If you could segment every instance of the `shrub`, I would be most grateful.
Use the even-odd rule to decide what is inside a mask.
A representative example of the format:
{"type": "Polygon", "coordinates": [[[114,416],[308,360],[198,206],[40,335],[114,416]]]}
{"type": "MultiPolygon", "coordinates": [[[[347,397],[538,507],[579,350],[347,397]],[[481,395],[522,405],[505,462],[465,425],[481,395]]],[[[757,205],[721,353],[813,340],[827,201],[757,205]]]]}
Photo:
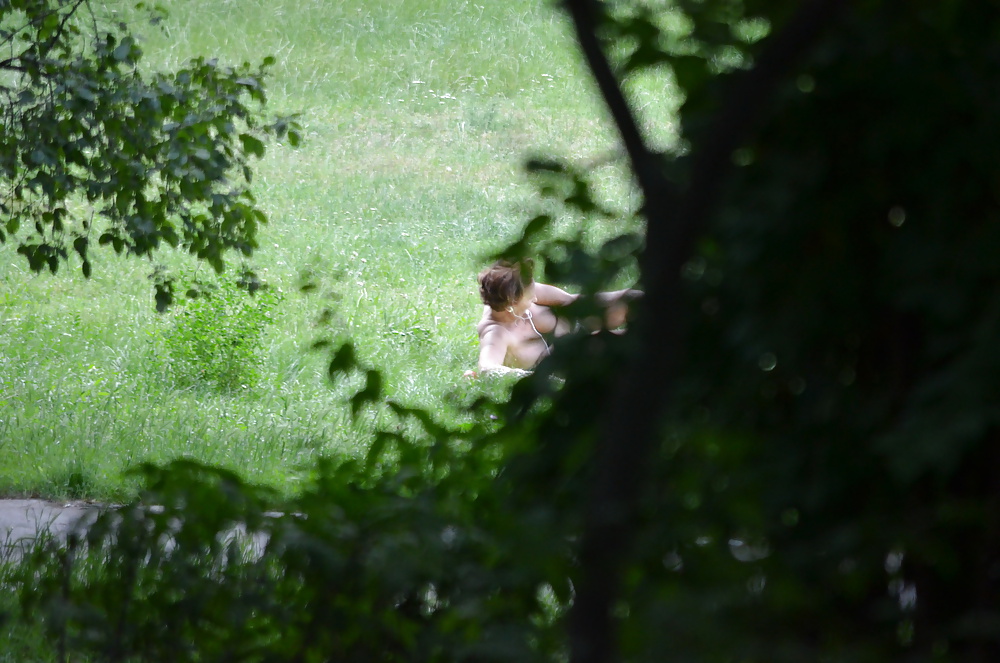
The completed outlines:
{"type": "Polygon", "coordinates": [[[280,292],[266,286],[250,291],[236,281],[220,280],[213,283],[197,282],[188,290],[189,297],[177,305],[170,315],[170,323],[163,335],[170,373],[181,386],[205,385],[223,392],[255,387],[260,381],[263,358],[263,337],[266,327],[272,323],[274,309],[281,300],[280,292]]]}

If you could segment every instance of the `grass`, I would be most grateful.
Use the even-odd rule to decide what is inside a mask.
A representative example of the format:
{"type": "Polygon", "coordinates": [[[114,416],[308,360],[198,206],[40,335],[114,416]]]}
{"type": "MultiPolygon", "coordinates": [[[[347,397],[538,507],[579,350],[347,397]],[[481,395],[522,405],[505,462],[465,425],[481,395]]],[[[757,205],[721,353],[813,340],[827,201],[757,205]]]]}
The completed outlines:
{"type": "MultiPolygon", "coordinates": [[[[482,4],[449,0],[371,3],[360,0],[172,0],[162,3],[171,14],[161,28],[141,27],[149,68],[172,67],[199,53],[235,63],[277,57],[269,87],[271,111],[300,113],[306,142],[299,150],[275,145],[255,172],[254,193],[269,218],[252,264],[284,297],[261,341],[265,359],[259,385],[227,393],[178,384],[162,363],[163,339],[171,318],[154,313],[148,263],[94,255],[94,278],[85,281],[79,273],[32,275],[11,245],[0,246],[0,495],[119,500],[134,494],[135,486],[125,471],[138,462],[188,456],[235,469],[249,479],[292,492],[303,469],[319,454],[364,455],[377,412],[353,422],[346,401],[353,385],[328,383],[322,358],[307,349],[321,335],[353,339],[363,360],[384,370],[390,396],[408,404],[435,408],[454,392],[472,389],[459,376],[476,362],[475,324],[481,311],[474,280],[485,255],[508,243],[541,205],[521,168],[529,154],[551,153],[582,161],[600,159],[617,150],[615,136],[577,55],[564,18],[549,4],[526,0],[482,4]],[[318,313],[329,306],[335,312],[330,326],[316,327],[318,313]],[[320,286],[309,296],[298,289],[306,277],[320,286]]],[[[620,160],[598,170],[599,192],[620,209],[629,208],[632,194],[620,160]]],[[[632,90],[648,117],[658,122],[670,112],[673,97],[652,85],[632,90]]],[[[141,16],[126,1],[108,6],[133,25],[141,26],[141,16]]],[[[162,255],[164,263],[190,267],[183,255],[162,255]]],[[[587,232],[599,237],[611,229],[595,226],[587,232]]],[[[672,139],[667,124],[660,142],[672,139]]]]}

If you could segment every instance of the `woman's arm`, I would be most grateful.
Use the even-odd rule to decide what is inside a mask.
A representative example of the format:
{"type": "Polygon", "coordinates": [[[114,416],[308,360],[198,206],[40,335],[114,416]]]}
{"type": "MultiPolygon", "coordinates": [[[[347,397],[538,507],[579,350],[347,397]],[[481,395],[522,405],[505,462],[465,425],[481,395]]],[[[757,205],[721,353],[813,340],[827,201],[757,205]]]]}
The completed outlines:
{"type": "MultiPolygon", "coordinates": [[[[507,366],[503,364],[507,352],[508,342],[506,333],[501,329],[494,328],[487,331],[480,337],[480,350],[479,367],[480,373],[484,376],[492,375],[497,376],[501,375],[514,374],[522,377],[531,374],[531,371],[507,366]]],[[[478,377],[477,373],[466,371],[466,377],[478,377]]]]}
{"type": "MultiPolygon", "coordinates": [[[[605,309],[603,322],[596,318],[585,321],[585,327],[594,331],[602,328],[611,330],[624,326],[627,318],[629,303],[642,296],[643,292],[636,289],[624,289],[620,290],[595,293],[594,299],[600,307],[605,309]]],[[[553,307],[565,306],[577,300],[581,295],[569,293],[557,287],[540,283],[535,283],[535,296],[537,304],[542,306],[553,307]]],[[[556,336],[560,335],[557,329],[556,336]]]]}
{"type": "Polygon", "coordinates": [[[597,293],[594,298],[606,309],[604,324],[605,328],[611,330],[624,326],[627,320],[629,303],[643,296],[644,292],[634,289],[621,290],[597,293]]]}
{"type": "Polygon", "coordinates": [[[504,368],[503,362],[506,356],[508,343],[506,333],[502,330],[495,327],[484,332],[480,337],[480,351],[478,364],[480,371],[484,371],[496,370],[504,368]]]}
{"type": "Polygon", "coordinates": [[[575,294],[571,294],[557,287],[540,283],[535,283],[535,296],[537,304],[548,307],[559,306],[565,306],[575,301],[580,296],[575,294]]]}

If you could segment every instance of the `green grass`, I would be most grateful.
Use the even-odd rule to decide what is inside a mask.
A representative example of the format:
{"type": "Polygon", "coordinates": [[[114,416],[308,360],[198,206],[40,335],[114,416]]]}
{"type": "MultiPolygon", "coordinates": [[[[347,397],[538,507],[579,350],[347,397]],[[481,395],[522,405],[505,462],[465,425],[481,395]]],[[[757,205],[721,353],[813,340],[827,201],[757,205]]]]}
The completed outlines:
{"type": "MultiPolygon", "coordinates": [[[[323,357],[307,350],[318,337],[352,338],[363,360],[384,370],[389,395],[408,404],[437,408],[454,391],[470,390],[460,377],[476,360],[475,324],[480,312],[474,280],[485,255],[510,241],[541,205],[521,168],[529,154],[552,153],[587,162],[616,151],[615,135],[575,50],[563,17],[547,2],[480,3],[441,0],[371,3],[361,0],[172,0],[163,3],[171,14],[161,29],[141,27],[149,68],[172,67],[199,53],[233,63],[277,57],[269,87],[271,111],[300,113],[306,142],[298,151],[275,145],[256,170],[254,192],[269,218],[252,264],[284,298],[262,340],[265,359],[260,385],[227,394],[179,385],[162,363],[162,338],[171,318],[154,313],[149,263],[119,259],[107,253],[93,257],[95,277],[86,282],[79,273],[32,275],[10,245],[0,246],[0,494],[116,500],[131,496],[136,488],[123,471],[138,462],[187,456],[233,468],[252,480],[294,492],[297,475],[319,454],[363,455],[377,413],[352,422],[346,400],[355,384],[327,382],[323,357]],[[316,327],[318,313],[329,306],[335,313],[330,326],[316,327]],[[321,286],[308,296],[298,289],[307,274],[321,286]]],[[[632,195],[620,160],[599,170],[600,194],[624,210],[632,195]]],[[[671,96],[652,85],[633,91],[648,117],[657,121],[670,111],[671,96]]],[[[139,17],[126,3],[110,3],[126,21],[137,22],[139,17]]],[[[174,267],[191,267],[183,255],[160,257],[174,267]]],[[[594,227],[595,237],[609,232],[609,227],[594,227]]],[[[670,141],[669,125],[660,139],[670,141]]]]}

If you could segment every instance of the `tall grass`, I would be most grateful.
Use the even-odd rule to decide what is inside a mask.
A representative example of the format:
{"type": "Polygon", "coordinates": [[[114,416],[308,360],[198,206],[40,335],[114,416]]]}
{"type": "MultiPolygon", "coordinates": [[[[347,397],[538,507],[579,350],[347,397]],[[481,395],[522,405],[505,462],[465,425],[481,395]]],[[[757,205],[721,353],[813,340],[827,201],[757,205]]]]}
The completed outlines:
{"type": "MultiPolygon", "coordinates": [[[[0,494],[111,500],[128,497],[135,489],[123,471],[137,462],[188,456],[234,468],[251,479],[293,491],[297,474],[318,454],[363,455],[374,416],[352,422],[344,399],[352,385],[327,382],[323,361],[306,349],[320,334],[353,339],[364,361],[383,368],[392,398],[433,408],[455,390],[469,390],[459,376],[476,361],[475,323],[480,313],[474,279],[484,256],[514,237],[539,204],[520,168],[527,155],[548,151],[579,159],[601,158],[615,150],[615,139],[560,14],[547,2],[520,0],[500,3],[424,0],[374,3],[363,0],[172,0],[163,3],[171,14],[161,28],[140,27],[149,68],[172,67],[199,53],[233,63],[277,56],[269,89],[272,112],[300,112],[306,141],[298,151],[276,145],[256,169],[255,194],[270,219],[252,264],[284,298],[262,340],[265,359],[261,384],[227,393],[178,385],[163,365],[161,338],[171,319],[154,313],[148,263],[94,255],[94,277],[88,281],[76,273],[32,275],[10,245],[0,246],[0,494]],[[313,322],[326,306],[335,311],[331,326],[319,329],[313,322]],[[305,277],[321,286],[308,296],[298,289],[305,277]]],[[[628,208],[629,186],[620,163],[607,167],[603,194],[628,208]]],[[[143,16],[124,1],[107,6],[138,28],[143,16]]],[[[191,267],[183,255],[164,255],[167,264],[191,267]]]]}

